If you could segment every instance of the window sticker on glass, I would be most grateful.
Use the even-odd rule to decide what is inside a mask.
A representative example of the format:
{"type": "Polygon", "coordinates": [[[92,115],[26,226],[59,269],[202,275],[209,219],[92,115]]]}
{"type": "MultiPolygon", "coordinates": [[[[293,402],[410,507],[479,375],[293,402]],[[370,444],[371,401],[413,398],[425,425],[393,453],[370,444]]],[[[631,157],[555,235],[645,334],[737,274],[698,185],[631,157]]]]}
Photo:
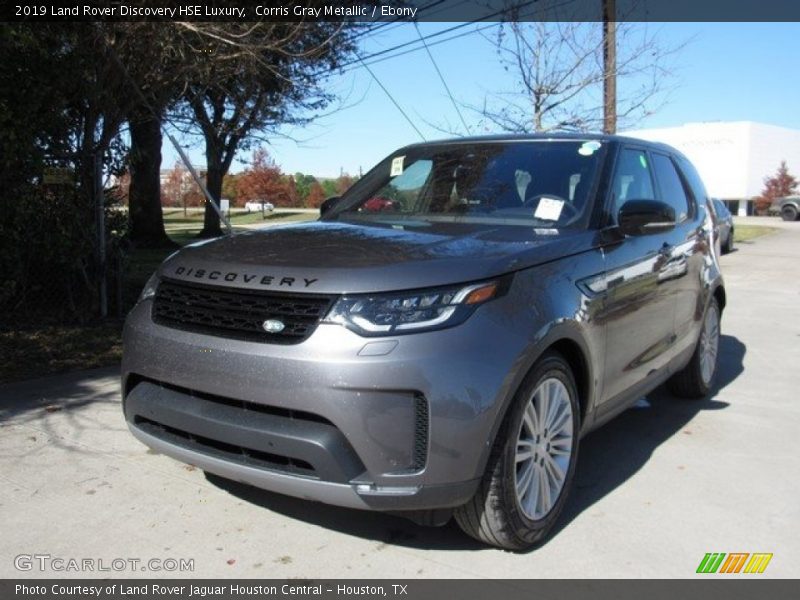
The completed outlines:
{"type": "Polygon", "coordinates": [[[594,154],[601,146],[600,142],[594,141],[588,141],[581,145],[579,149],[578,148],[578,153],[583,156],[590,156],[594,154]]]}
{"type": "Polygon", "coordinates": [[[405,155],[393,158],[391,165],[390,176],[393,177],[398,176],[402,174],[404,169],[404,161],[405,155]]]}
{"type": "Polygon", "coordinates": [[[545,220],[556,221],[559,219],[564,203],[564,201],[554,198],[543,196],[539,201],[535,211],[534,216],[536,219],[545,220]]]}

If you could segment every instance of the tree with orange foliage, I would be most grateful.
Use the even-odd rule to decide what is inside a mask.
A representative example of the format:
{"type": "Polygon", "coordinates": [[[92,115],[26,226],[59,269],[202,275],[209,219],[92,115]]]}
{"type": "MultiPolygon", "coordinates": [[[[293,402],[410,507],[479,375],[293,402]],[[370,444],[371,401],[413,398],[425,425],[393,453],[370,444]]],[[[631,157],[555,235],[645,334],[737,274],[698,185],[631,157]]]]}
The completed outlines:
{"type": "Polygon", "coordinates": [[[760,196],[755,199],[755,206],[756,214],[762,215],[767,214],[769,207],[775,199],[788,196],[795,194],[798,188],[798,180],[788,172],[788,168],[785,159],[781,163],[775,175],[764,178],[764,184],[765,186],[760,196]]]}
{"type": "Polygon", "coordinates": [[[162,206],[166,206],[177,207],[183,205],[183,196],[186,191],[186,183],[185,181],[187,173],[186,169],[177,160],[174,166],[168,173],[161,186],[161,200],[162,206]]]}
{"type": "Polygon", "coordinates": [[[319,208],[322,203],[327,197],[321,185],[316,180],[311,184],[306,200],[306,207],[311,208],[319,208]]]}
{"type": "Polygon", "coordinates": [[[275,162],[263,148],[255,149],[249,168],[239,176],[237,184],[238,200],[244,202],[259,200],[264,200],[270,202],[276,206],[294,206],[297,202],[293,179],[285,177],[275,162]]]}
{"type": "Polygon", "coordinates": [[[180,162],[176,161],[174,166],[167,174],[166,180],[161,184],[161,206],[182,207],[185,216],[187,206],[198,207],[204,204],[204,197],[199,187],[193,179],[189,171],[180,162]]]}

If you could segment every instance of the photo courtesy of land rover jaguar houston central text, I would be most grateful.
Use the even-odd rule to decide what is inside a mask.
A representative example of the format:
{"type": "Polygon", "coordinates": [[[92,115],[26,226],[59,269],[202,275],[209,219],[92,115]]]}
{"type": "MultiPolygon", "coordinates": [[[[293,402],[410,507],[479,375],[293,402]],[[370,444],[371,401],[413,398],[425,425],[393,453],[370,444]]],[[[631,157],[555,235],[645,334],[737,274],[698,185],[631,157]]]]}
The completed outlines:
{"type": "Polygon", "coordinates": [[[407,146],[378,164],[341,197],[325,201],[318,221],[253,230],[190,245],[167,259],[149,281],[125,325],[122,382],[125,418],[134,435],[152,449],[220,476],[290,496],[346,507],[397,513],[430,525],[444,524],[453,516],[466,533],[486,543],[508,549],[526,549],[543,540],[553,528],[571,489],[581,437],[665,382],[674,394],[692,399],[707,396],[714,383],[725,297],[707,194],[697,172],[684,156],[668,146],[615,136],[565,135],[467,138],[407,146]]]}

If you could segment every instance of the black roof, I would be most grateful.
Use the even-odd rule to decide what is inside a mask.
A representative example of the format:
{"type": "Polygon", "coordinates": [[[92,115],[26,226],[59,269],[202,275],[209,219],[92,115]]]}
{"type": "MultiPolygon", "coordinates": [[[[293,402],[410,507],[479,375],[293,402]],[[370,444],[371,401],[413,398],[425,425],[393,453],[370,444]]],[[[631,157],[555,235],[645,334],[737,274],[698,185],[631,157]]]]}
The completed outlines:
{"type": "Polygon", "coordinates": [[[624,143],[645,146],[683,156],[681,152],[666,144],[628,136],[594,133],[581,133],[553,132],[551,133],[519,134],[496,134],[477,136],[468,136],[434,140],[410,144],[409,147],[443,144],[462,144],[496,142],[544,141],[552,140],[595,141],[610,143],[624,143]]]}

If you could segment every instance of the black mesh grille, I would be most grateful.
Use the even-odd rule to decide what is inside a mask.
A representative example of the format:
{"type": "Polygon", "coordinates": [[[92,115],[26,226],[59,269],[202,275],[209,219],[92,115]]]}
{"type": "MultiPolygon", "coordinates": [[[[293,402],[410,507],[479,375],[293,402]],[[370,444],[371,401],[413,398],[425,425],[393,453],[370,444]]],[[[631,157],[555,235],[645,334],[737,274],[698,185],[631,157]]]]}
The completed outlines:
{"type": "Polygon", "coordinates": [[[424,396],[419,394],[415,396],[415,432],[412,469],[414,471],[421,471],[425,466],[427,457],[428,443],[429,415],[428,402],[424,396]]]}
{"type": "Polygon", "coordinates": [[[167,280],[162,280],[158,287],[153,305],[152,314],[154,322],[164,326],[222,337],[272,343],[298,343],[311,335],[332,304],[333,298],[329,296],[267,292],[256,290],[232,289],[167,280]],[[276,333],[268,333],[263,328],[263,322],[272,318],[283,323],[285,329],[276,333]]]}

